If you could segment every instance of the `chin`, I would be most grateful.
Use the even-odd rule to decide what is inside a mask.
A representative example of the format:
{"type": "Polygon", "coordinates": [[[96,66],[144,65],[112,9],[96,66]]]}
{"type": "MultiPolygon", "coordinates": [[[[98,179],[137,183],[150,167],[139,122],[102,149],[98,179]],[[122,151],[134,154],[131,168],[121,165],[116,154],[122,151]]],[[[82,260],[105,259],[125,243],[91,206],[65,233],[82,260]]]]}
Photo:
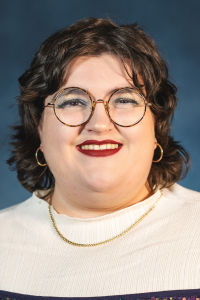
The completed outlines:
{"type": "Polygon", "coordinates": [[[87,182],[85,182],[85,186],[89,189],[96,192],[105,192],[113,188],[117,185],[119,184],[119,180],[113,178],[113,173],[112,176],[96,176],[96,175],[92,177],[88,178],[87,182]]]}

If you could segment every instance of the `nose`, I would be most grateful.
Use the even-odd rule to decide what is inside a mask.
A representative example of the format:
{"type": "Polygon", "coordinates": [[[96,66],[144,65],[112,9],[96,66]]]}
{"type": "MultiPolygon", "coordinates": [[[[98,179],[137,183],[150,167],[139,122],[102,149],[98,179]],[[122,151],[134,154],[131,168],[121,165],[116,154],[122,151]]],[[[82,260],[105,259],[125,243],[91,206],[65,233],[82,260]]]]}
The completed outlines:
{"type": "Polygon", "coordinates": [[[106,105],[102,99],[97,99],[99,100],[96,100],[94,111],[92,116],[88,123],[85,125],[85,129],[89,131],[95,131],[100,132],[107,131],[114,128],[114,125],[110,119],[107,113],[106,109],[106,105]]]}

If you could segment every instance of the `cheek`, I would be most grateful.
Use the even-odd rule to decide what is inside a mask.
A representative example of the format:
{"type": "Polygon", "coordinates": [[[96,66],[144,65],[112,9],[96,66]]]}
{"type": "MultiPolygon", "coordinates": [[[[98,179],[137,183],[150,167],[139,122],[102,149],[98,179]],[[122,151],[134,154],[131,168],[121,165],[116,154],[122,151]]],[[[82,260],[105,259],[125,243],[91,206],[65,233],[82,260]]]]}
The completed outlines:
{"type": "Polygon", "coordinates": [[[155,143],[155,139],[154,120],[152,115],[149,111],[145,116],[141,122],[132,127],[128,128],[123,128],[123,134],[125,138],[128,142],[128,146],[130,147],[131,153],[133,153],[133,157],[135,154],[135,160],[139,161],[141,164],[143,159],[145,163],[147,162],[151,162],[154,153],[155,143]]]}
{"type": "Polygon", "coordinates": [[[50,118],[47,116],[48,117],[44,117],[42,125],[41,133],[40,138],[41,136],[41,143],[44,154],[47,161],[51,161],[52,162],[56,160],[58,164],[63,160],[58,159],[61,157],[65,158],[65,155],[69,155],[71,148],[75,146],[75,142],[78,134],[79,129],[66,126],[60,122],[55,118],[50,118]]]}

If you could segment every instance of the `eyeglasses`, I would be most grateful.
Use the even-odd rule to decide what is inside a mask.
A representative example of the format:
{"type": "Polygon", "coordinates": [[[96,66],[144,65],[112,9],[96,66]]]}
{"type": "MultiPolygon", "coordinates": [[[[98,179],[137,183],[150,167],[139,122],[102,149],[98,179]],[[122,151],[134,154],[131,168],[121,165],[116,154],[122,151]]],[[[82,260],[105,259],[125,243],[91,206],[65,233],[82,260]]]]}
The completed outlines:
{"type": "Polygon", "coordinates": [[[100,99],[95,101],[86,90],[78,87],[69,87],[59,91],[55,96],[52,103],[49,103],[44,107],[53,106],[54,111],[55,115],[60,122],[67,126],[74,127],[80,126],[86,124],[90,120],[93,115],[95,110],[96,104],[103,103],[107,114],[111,121],[115,124],[122,127],[130,127],[135,125],[140,122],[143,118],[145,114],[146,110],[146,106],[152,106],[152,103],[147,103],[142,93],[135,88],[126,87],[120,88],[113,92],[107,101],[100,99]]]}

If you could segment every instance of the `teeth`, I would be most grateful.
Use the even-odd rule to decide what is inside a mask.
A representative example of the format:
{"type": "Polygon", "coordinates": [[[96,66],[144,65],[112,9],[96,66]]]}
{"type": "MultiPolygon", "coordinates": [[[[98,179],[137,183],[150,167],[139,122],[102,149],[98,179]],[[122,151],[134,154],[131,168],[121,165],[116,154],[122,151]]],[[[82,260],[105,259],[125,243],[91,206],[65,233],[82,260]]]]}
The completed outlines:
{"type": "Polygon", "coordinates": [[[106,144],[102,144],[104,145],[100,145],[100,150],[105,150],[106,148],[106,144]]]}
{"type": "Polygon", "coordinates": [[[105,144],[99,145],[91,144],[89,145],[83,145],[82,144],[81,149],[86,150],[102,150],[111,149],[115,149],[119,147],[119,145],[117,144],[105,144]]]}

